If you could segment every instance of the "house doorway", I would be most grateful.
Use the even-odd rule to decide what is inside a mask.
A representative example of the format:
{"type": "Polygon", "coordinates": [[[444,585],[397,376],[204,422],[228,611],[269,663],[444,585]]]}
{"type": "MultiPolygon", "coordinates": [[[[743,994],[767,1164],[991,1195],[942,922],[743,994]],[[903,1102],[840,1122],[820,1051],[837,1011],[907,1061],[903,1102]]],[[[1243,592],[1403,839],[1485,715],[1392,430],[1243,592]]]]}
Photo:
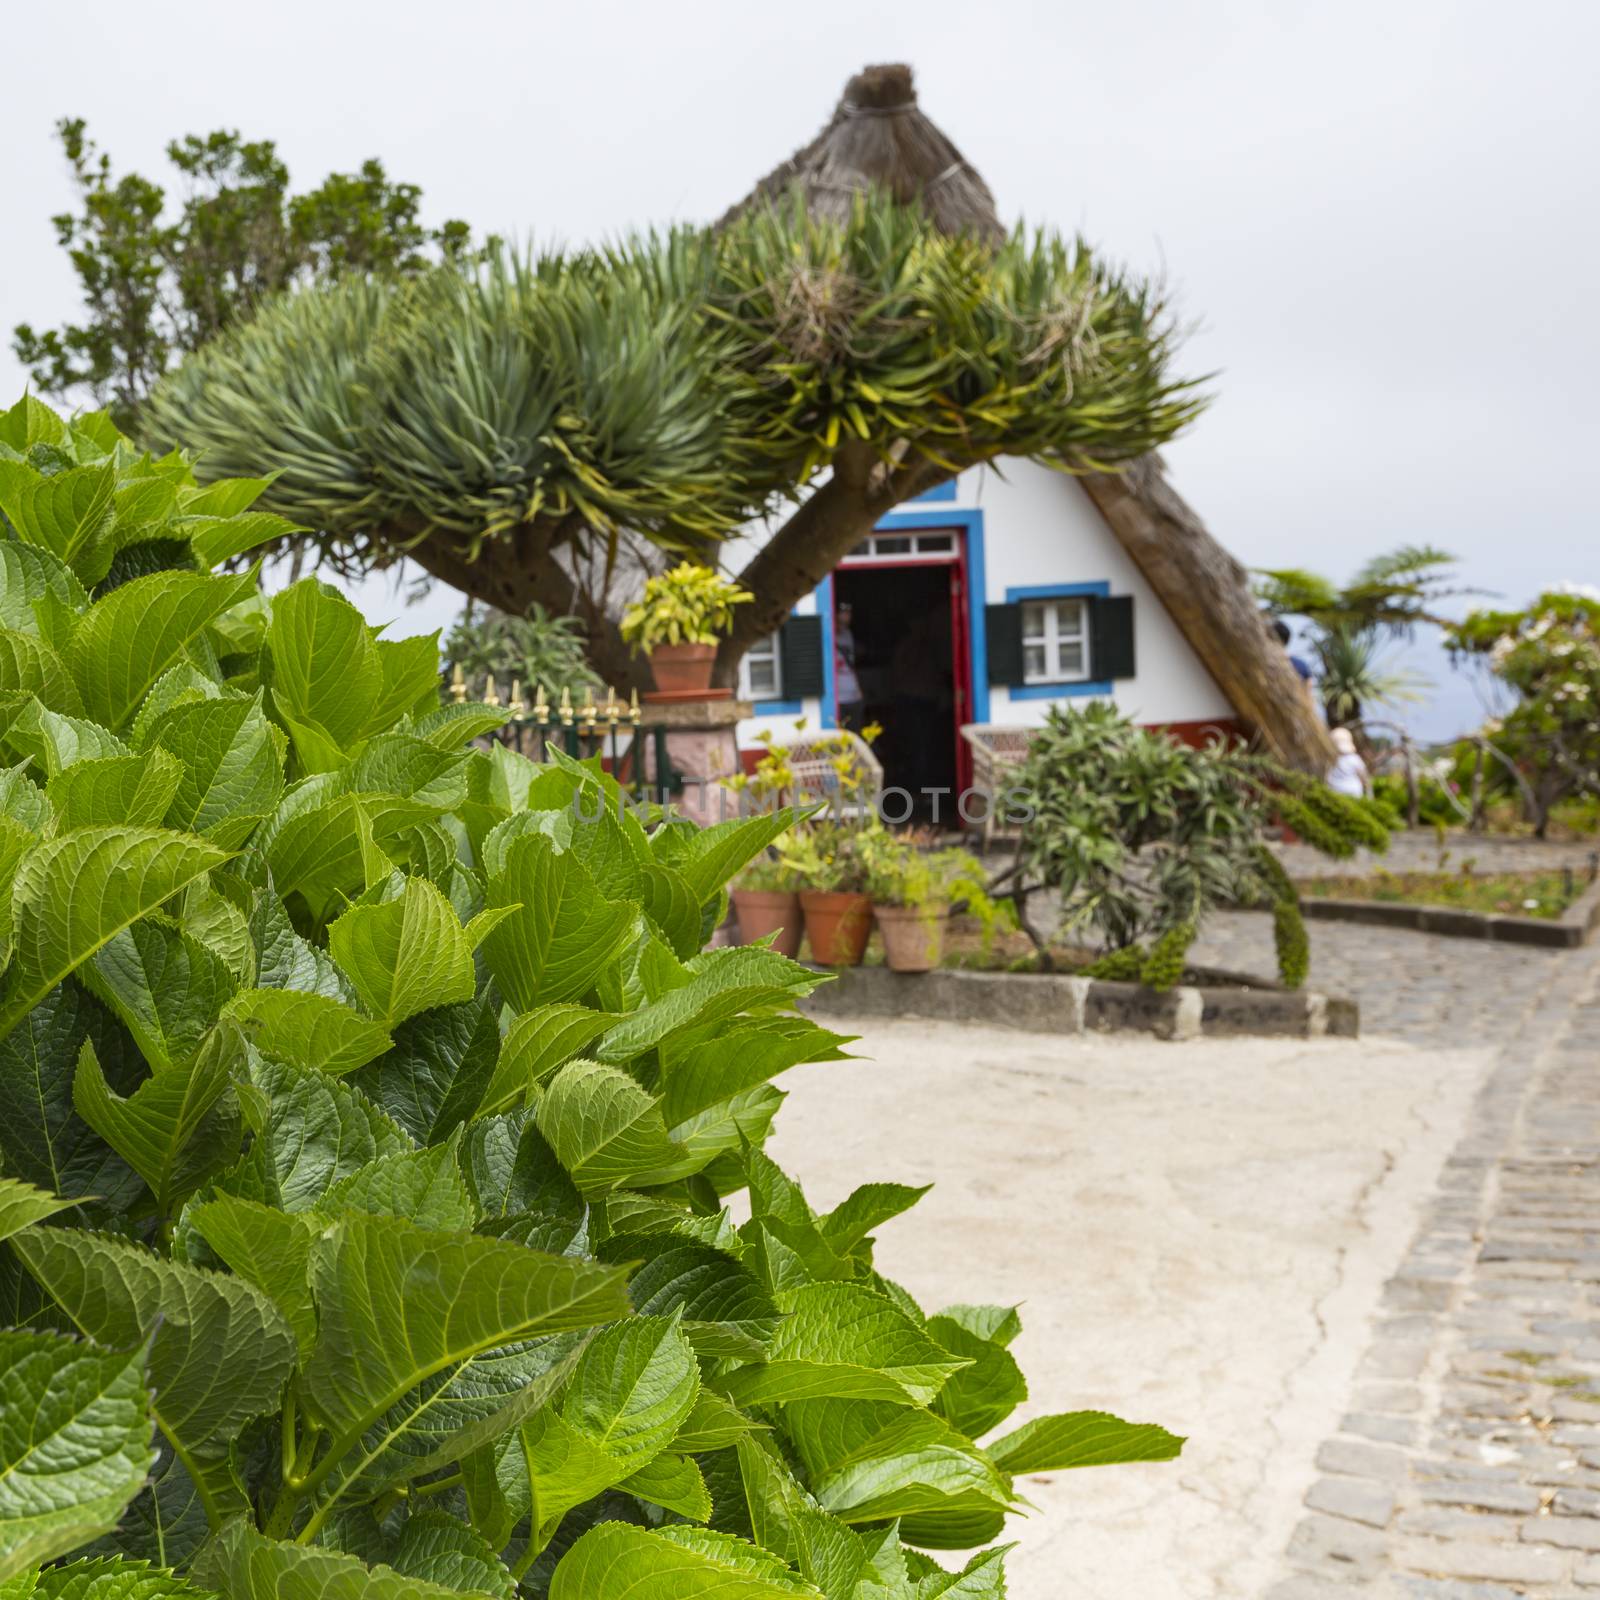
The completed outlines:
{"type": "Polygon", "coordinates": [[[861,724],[877,722],[884,730],[872,747],[883,765],[885,789],[906,791],[888,798],[886,820],[957,824],[956,799],[963,766],[958,728],[967,715],[970,694],[962,568],[959,559],[885,562],[868,559],[845,562],[836,570],[832,584],[836,630],[847,616],[862,695],[861,724]]]}

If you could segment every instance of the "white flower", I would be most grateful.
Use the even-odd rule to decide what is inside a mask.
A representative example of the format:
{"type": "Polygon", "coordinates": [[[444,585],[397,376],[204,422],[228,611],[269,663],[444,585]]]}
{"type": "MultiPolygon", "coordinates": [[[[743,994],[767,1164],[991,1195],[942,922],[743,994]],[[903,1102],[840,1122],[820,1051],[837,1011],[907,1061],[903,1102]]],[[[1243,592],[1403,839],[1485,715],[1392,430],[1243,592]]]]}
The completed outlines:
{"type": "Polygon", "coordinates": [[[1537,909],[1539,902],[1536,898],[1527,898],[1522,903],[1524,909],[1537,909]]]}

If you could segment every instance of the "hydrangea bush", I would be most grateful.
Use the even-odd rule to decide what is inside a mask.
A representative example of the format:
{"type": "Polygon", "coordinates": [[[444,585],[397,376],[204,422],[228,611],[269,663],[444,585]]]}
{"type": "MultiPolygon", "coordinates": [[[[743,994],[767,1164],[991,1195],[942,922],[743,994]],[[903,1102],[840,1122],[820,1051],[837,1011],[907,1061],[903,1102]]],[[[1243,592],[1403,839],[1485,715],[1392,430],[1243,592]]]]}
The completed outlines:
{"type": "Polygon", "coordinates": [[[703,951],[731,878],[792,820],[786,812],[707,828],[632,808],[600,766],[481,747],[499,712],[440,704],[434,639],[386,640],[334,591],[310,579],[266,598],[253,578],[211,570],[287,529],[251,508],[262,481],[197,483],[185,458],[140,455],[99,415],[68,423],[28,399],[0,418],[0,1240],[0,1594],[6,1599],[428,1600],[453,1594],[581,1600],[976,1599],[1003,1594],[1000,1530],[1024,1473],[1176,1455],[1174,1436],[1093,1410],[1009,1420],[1027,1396],[1007,1306],[925,1307],[874,1268],[873,1235],[923,1191],[872,1182],[824,1212],[762,1151],[792,1065],[845,1060],[846,1040],[795,1013],[817,976],[764,947],[703,951]]]}

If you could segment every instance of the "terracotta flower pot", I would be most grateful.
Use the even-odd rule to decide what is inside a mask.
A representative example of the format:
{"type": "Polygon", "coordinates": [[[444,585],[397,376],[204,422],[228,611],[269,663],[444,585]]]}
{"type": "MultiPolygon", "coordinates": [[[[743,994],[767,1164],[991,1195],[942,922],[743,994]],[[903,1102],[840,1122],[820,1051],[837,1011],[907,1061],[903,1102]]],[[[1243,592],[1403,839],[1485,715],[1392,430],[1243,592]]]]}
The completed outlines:
{"type": "Polygon", "coordinates": [[[938,966],[941,960],[948,912],[924,907],[874,904],[874,914],[883,940],[886,963],[891,970],[902,972],[926,972],[938,966]]]}
{"type": "Polygon", "coordinates": [[[764,891],[734,889],[731,896],[739,927],[740,943],[749,944],[768,934],[775,934],[771,947],[791,959],[799,952],[803,929],[800,895],[794,892],[764,891]]]}
{"type": "Polygon", "coordinates": [[[871,930],[871,902],[867,894],[854,892],[827,892],[807,890],[801,892],[800,897],[812,961],[824,966],[854,966],[860,964],[871,930]]]}
{"type": "Polygon", "coordinates": [[[688,643],[676,645],[661,645],[648,653],[657,691],[676,694],[707,691],[710,687],[717,650],[716,645],[688,643]]]}

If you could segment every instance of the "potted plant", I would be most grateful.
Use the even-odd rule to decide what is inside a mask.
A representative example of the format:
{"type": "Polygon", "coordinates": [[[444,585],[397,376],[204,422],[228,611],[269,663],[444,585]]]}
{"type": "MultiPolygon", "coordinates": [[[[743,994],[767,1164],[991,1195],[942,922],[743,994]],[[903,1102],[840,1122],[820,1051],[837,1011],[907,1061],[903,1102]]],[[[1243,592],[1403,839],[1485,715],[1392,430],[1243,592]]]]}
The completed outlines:
{"type": "Polygon", "coordinates": [[[647,579],[643,597],[628,610],[621,625],[622,638],[648,657],[659,695],[679,698],[709,691],[718,642],[731,626],[734,607],[752,600],[750,593],[706,566],[684,561],[667,572],[647,579]]]}
{"type": "Polygon", "coordinates": [[[833,820],[816,820],[792,831],[779,845],[780,854],[803,887],[799,897],[812,961],[824,966],[855,966],[861,962],[872,927],[871,902],[866,890],[866,869],[861,846],[862,827],[833,820]]]}
{"type": "Polygon", "coordinates": [[[764,854],[746,867],[731,889],[731,897],[739,928],[739,942],[746,945],[771,935],[771,948],[792,959],[798,954],[803,932],[801,900],[793,868],[789,862],[771,854],[764,854]]]}
{"type": "Polygon", "coordinates": [[[979,916],[988,934],[1004,912],[988,894],[981,863],[963,848],[920,849],[915,836],[896,836],[876,831],[862,838],[867,887],[884,947],[886,964],[894,971],[913,973],[927,972],[940,964],[950,914],[957,908],[979,916]]]}

